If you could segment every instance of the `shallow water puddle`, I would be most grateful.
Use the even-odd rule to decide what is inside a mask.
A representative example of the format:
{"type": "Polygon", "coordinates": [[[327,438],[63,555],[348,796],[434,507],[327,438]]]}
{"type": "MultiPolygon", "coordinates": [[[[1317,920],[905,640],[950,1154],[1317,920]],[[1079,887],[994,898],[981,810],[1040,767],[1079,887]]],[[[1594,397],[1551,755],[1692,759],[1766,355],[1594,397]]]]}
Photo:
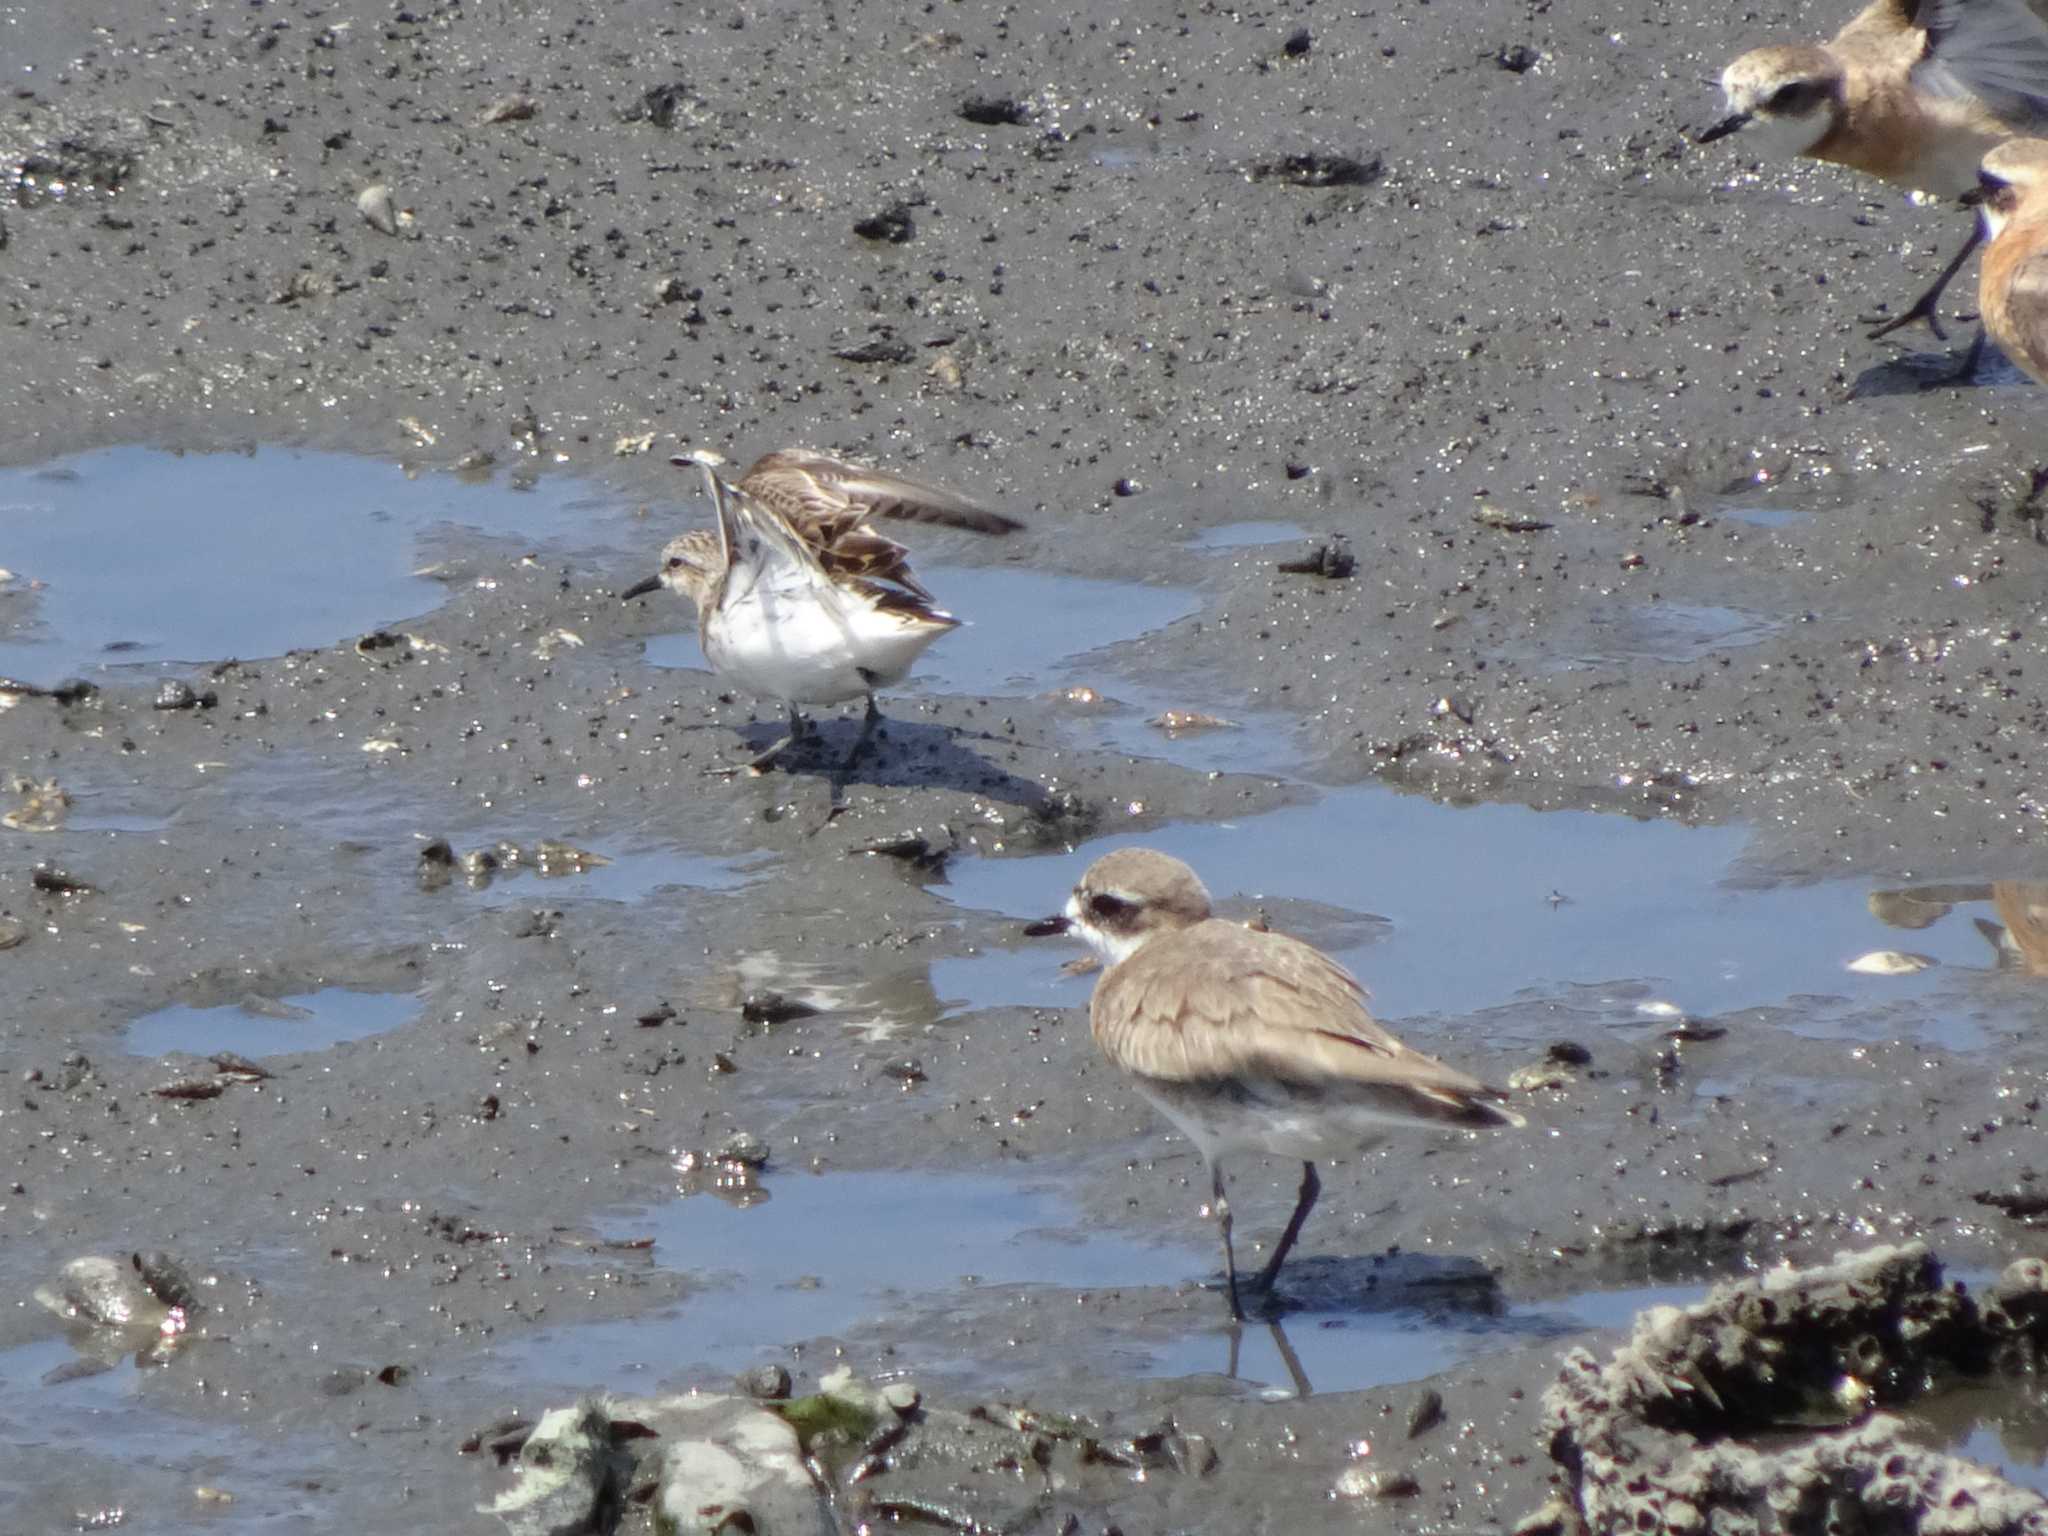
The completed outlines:
{"type": "Polygon", "coordinates": [[[1732,607],[1659,601],[1590,614],[1582,623],[1563,625],[1536,643],[1536,649],[1556,669],[1567,670],[1616,667],[1640,662],[1683,664],[1763,642],[1783,626],[1783,619],[1732,607]]]}
{"type": "Polygon", "coordinates": [[[249,1058],[321,1050],[349,1041],[366,1038],[402,1027],[419,1015],[419,1001],[410,993],[377,993],[330,986],[311,993],[203,1008],[175,1004],[136,1019],[124,1032],[123,1047],[136,1055],[158,1056],[174,1052],[203,1056],[229,1051],[249,1058]]]}
{"type": "Polygon", "coordinates": [[[38,1529],[83,1529],[90,1512],[133,1504],[147,1510],[145,1528],[160,1531],[266,1528],[272,1523],[310,1529],[328,1473],[338,1470],[335,1452],[324,1437],[253,1435],[234,1424],[182,1412],[178,1403],[152,1403],[145,1369],[124,1357],[103,1370],[78,1372],[81,1358],[69,1339],[59,1334],[0,1351],[0,1441],[11,1453],[0,1458],[0,1507],[42,1512],[56,1523],[38,1529]],[[231,1491],[233,1502],[208,1502],[194,1491],[209,1486],[231,1491]]]}
{"type": "MultiPolygon", "coordinates": [[[[1640,1309],[1658,1305],[1688,1305],[1703,1298],[1705,1285],[1640,1287],[1581,1293],[1548,1302],[1511,1302],[1488,1286],[1473,1287],[1462,1300],[1429,1298],[1426,1286],[1397,1292],[1391,1302],[1370,1309],[1311,1307],[1285,1313],[1275,1322],[1247,1322],[1233,1350],[1228,1331],[1187,1333],[1158,1349],[1146,1374],[1162,1377],[1220,1374],[1258,1385],[1275,1395],[1358,1390],[1426,1379],[1489,1351],[1594,1331],[1628,1330],[1640,1309]]],[[[1309,1256],[1304,1268],[1329,1261],[1309,1256]]]]}
{"type": "Polygon", "coordinates": [[[270,753],[239,762],[194,783],[190,797],[216,796],[232,803],[237,821],[260,825],[269,818],[287,821],[296,832],[343,847],[368,850],[387,873],[401,873],[409,883],[419,871],[419,853],[432,840],[444,840],[458,857],[488,853],[495,866],[474,876],[462,868],[448,869],[444,888],[494,906],[593,900],[633,903],[668,888],[727,890],[743,885],[775,856],[756,853],[721,858],[659,843],[649,827],[623,831],[615,819],[593,819],[580,807],[565,823],[535,825],[528,815],[498,819],[469,798],[432,793],[414,780],[396,780],[373,759],[355,754],[270,753]]]}
{"type": "Polygon", "coordinates": [[[1914,1438],[1992,1469],[2014,1483],[2048,1496],[2048,1407],[2035,1384],[2023,1378],[1964,1385],[1909,1404],[1901,1411],[1918,1430],[1914,1438]]]}
{"type": "MultiPolygon", "coordinates": [[[[1466,1014],[1574,985],[1626,982],[1695,1018],[1818,995],[1870,1001],[1911,1000],[1927,1010],[1926,1037],[1961,1049],[1985,1043],[2000,1026],[2031,1027],[2035,1000],[2025,988],[1979,986],[1993,959],[1985,937],[1967,922],[1934,923],[1911,934],[1910,949],[1936,962],[1914,974],[1872,975],[1847,970],[1850,959],[1900,944],[1900,934],[1873,915],[1870,884],[1846,880],[1762,887],[1737,883],[1748,832],[1740,827],[1695,828],[1589,812],[1539,812],[1501,804],[1456,808],[1369,784],[1332,792],[1318,802],[1235,823],[1176,825],[1135,837],[1103,837],[1065,856],[957,861],[942,893],[962,907],[1028,918],[1057,910],[1085,865],[1112,847],[1139,841],[1187,859],[1218,899],[1245,916],[1262,899],[1301,899],[1391,919],[1382,937],[1331,947],[1368,982],[1380,1015],[1466,1014]]],[[[1080,1007],[1089,985],[1031,981],[1022,946],[948,968],[941,992],[987,1004],[1057,1001],[1080,1007]]],[[[1049,975],[1076,947],[1042,940],[1049,975]]],[[[1674,1019],[1657,1011],[1643,1020],[1666,1028],[1674,1019]]]]}
{"type": "Polygon", "coordinates": [[[432,610],[445,595],[439,584],[414,572],[431,557],[421,541],[436,529],[454,526],[522,542],[569,541],[577,548],[632,548],[656,537],[627,501],[569,477],[541,478],[522,491],[503,480],[473,484],[446,472],[411,476],[399,465],[362,457],[267,447],[244,453],[184,454],[131,446],[90,453],[33,469],[0,469],[0,539],[12,577],[0,586],[0,674],[45,683],[107,665],[275,656],[294,648],[322,645],[432,610]]]}
{"type": "Polygon", "coordinates": [[[668,1316],[586,1325],[520,1339],[494,1351],[494,1373],[527,1383],[640,1391],[710,1373],[724,1376],[818,1339],[881,1335],[904,1371],[963,1377],[980,1388],[1046,1382],[1080,1368],[1168,1378],[1213,1374],[1278,1391],[1344,1391],[1421,1379],[1494,1348],[1628,1325],[1640,1305],[1697,1300],[1704,1287],[1652,1287],[1526,1303],[1507,1301],[1478,1266],[1444,1258],[1309,1256],[1297,1261],[1282,1287],[1305,1307],[1285,1313],[1277,1330],[1254,1322],[1233,1343],[1217,1291],[1214,1324],[1158,1320],[1143,1300],[1061,1324],[1051,1359],[962,1358],[959,1339],[1003,1335],[1002,1313],[1035,1292],[1034,1314],[1062,1307],[1066,1293],[1166,1290],[1216,1278],[1212,1231],[1195,1222],[1186,1241],[1148,1243],[1087,1223],[1055,1183],[1000,1175],[909,1172],[769,1175],[766,1198],[744,1208],[704,1194],[605,1222],[616,1237],[652,1237],[654,1263],[687,1271],[705,1285],[668,1316]]]}
{"type": "Polygon", "coordinates": [[[641,1389],[697,1368],[730,1373],[808,1339],[838,1334],[885,1311],[893,1298],[982,1286],[1039,1284],[1081,1288],[1159,1283],[1187,1266],[1192,1256],[1112,1232],[1075,1230],[1075,1212],[1054,1186],[986,1174],[895,1173],[770,1174],[766,1199],[742,1208],[706,1193],[609,1221],[605,1229],[615,1237],[653,1237],[655,1262],[700,1274],[706,1285],[672,1316],[587,1326],[525,1339],[496,1351],[498,1365],[516,1379],[641,1389]]]}
{"type": "Polygon", "coordinates": [[[530,904],[537,901],[596,900],[633,904],[661,890],[679,888],[719,891],[735,889],[748,882],[752,863],[772,860],[723,859],[665,849],[647,848],[599,855],[604,861],[563,873],[544,872],[531,862],[501,867],[475,889],[486,906],[530,904]]]}

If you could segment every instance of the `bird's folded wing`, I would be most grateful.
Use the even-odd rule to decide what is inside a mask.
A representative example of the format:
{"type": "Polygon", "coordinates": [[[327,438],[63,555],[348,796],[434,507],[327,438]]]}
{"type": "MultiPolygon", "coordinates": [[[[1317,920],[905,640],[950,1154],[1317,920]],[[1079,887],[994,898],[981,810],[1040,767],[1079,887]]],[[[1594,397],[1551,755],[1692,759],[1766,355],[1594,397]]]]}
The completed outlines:
{"type": "Polygon", "coordinates": [[[2010,322],[2036,376],[2048,375],[2048,249],[2035,253],[2015,267],[2007,291],[2006,307],[2010,322]]]}
{"type": "Polygon", "coordinates": [[[1500,1124],[1506,1116],[1489,1106],[1499,1096],[1477,1080],[1400,1042],[1370,1017],[1361,985],[1343,968],[1306,944],[1275,934],[1257,934],[1214,920],[1152,944],[1102,978],[1092,1005],[1095,1035],[1110,1059],[1141,1076],[1188,1084],[1235,1078],[1274,1079],[1306,1088],[1363,1090],[1387,1098],[1388,1106],[1416,1119],[1451,1124],[1500,1124]]]}

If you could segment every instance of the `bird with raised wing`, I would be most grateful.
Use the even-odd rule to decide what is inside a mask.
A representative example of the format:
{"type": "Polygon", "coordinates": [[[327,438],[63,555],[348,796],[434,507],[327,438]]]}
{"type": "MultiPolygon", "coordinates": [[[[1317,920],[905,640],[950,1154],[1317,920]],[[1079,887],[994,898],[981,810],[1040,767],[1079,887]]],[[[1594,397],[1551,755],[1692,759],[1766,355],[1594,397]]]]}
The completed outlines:
{"type": "Polygon", "coordinates": [[[766,455],[736,481],[726,481],[720,456],[700,450],[669,462],[703,471],[718,525],[676,535],[662,552],[662,569],[617,596],[635,598],[664,587],[696,605],[696,632],[712,669],[742,686],[780,699],[788,709],[788,734],[742,767],[759,773],[811,729],[798,705],[829,705],[864,696],[869,707],[846,767],[858,762],[881,718],[873,691],[902,681],[927,646],[962,622],[938,606],[909,568],[909,551],[868,526],[871,517],[934,523],[1002,536],[1025,524],[934,485],[797,448],[766,455]]]}
{"type": "MultiPolygon", "coordinates": [[[[1944,197],[1961,197],[1974,185],[1978,163],[1992,146],[2010,137],[2048,131],[2048,0],[1874,0],[1827,42],[1770,45],[1745,53],[1728,65],[1721,82],[1730,115],[1698,136],[1702,145],[1741,131],[1776,155],[1809,157],[1853,168],[1891,184],[1944,197]]],[[[1904,313],[1872,333],[1876,338],[1921,318],[1943,336],[1936,311],[1940,295],[1979,241],[1974,226],[1970,239],[1926,293],[1904,313]]],[[[1974,367],[1981,336],[1964,368],[1974,367]]]]}
{"type": "Polygon", "coordinates": [[[866,697],[863,729],[845,765],[850,768],[867,748],[880,718],[874,692],[903,680],[926,647],[961,622],[940,608],[910,570],[906,549],[868,526],[871,518],[934,522],[999,536],[1023,526],[1015,520],[937,487],[801,450],[785,450],[762,457],[737,483],[723,478],[721,457],[704,451],[675,457],[673,464],[702,470],[716,512],[716,527],[679,534],[664,548],[660,572],[620,593],[629,600],[664,586],[693,602],[706,661],[721,675],[788,705],[790,733],[742,767],[760,772],[811,729],[798,707],[866,697]]]}

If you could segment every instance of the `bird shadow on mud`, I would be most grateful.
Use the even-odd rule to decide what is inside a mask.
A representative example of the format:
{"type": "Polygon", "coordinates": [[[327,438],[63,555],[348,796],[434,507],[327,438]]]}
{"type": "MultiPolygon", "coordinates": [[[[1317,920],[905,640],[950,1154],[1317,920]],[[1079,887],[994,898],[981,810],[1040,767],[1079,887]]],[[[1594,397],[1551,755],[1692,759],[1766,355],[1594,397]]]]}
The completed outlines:
{"type": "Polygon", "coordinates": [[[2029,382],[1996,348],[1986,343],[1974,354],[1969,340],[1951,350],[1905,350],[1861,370],[1847,389],[1845,399],[1858,400],[1901,395],[1912,396],[1947,388],[1982,390],[2029,382]]]}
{"type": "MultiPolygon", "coordinates": [[[[1247,1311],[1255,1316],[1285,1318],[1293,1312],[1369,1315],[1414,1311],[1453,1322],[1461,1318],[1492,1320],[1506,1317],[1508,1306],[1494,1273],[1475,1260],[1452,1256],[1388,1252],[1362,1256],[1312,1255],[1292,1258],[1279,1277],[1272,1295],[1262,1300],[1246,1293],[1247,1311]]],[[[1224,1280],[1219,1270],[1211,1282],[1220,1292],[1224,1280]]]]}
{"type": "MultiPolygon", "coordinates": [[[[780,753],[767,772],[830,779],[838,793],[854,783],[880,788],[945,788],[1004,801],[1037,816],[1064,818],[1073,814],[1069,798],[1050,791],[1043,783],[1013,774],[975,749],[980,742],[1010,753],[1020,749],[1017,739],[940,724],[885,717],[857,759],[848,764],[861,735],[860,719],[830,718],[813,722],[811,730],[780,753]]],[[[778,722],[753,722],[738,731],[749,753],[763,753],[786,733],[778,722]]]]}

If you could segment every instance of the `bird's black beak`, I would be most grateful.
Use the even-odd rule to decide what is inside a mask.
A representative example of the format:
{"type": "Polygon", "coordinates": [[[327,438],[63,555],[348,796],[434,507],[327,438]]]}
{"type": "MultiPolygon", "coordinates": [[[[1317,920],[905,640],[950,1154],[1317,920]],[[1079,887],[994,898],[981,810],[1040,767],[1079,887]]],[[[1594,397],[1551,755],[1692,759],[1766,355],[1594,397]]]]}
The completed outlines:
{"type": "Polygon", "coordinates": [[[1753,114],[1746,112],[1738,112],[1720,121],[1697,135],[1694,141],[1697,145],[1706,145],[1737,132],[1753,120],[1753,114]]]}
{"type": "Polygon", "coordinates": [[[1960,194],[1957,200],[1962,206],[1974,209],[1982,206],[1994,189],[1988,185],[1981,184],[1960,194]]]}
{"type": "Polygon", "coordinates": [[[657,590],[662,586],[661,578],[657,575],[648,577],[626,589],[618,594],[620,600],[632,600],[657,590]]]}
{"type": "Polygon", "coordinates": [[[1071,920],[1063,915],[1055,915],[1030,922],[1022,929],[1025,937],[1042,937],[1063,935],[1072,928],[1071,920]]]}

